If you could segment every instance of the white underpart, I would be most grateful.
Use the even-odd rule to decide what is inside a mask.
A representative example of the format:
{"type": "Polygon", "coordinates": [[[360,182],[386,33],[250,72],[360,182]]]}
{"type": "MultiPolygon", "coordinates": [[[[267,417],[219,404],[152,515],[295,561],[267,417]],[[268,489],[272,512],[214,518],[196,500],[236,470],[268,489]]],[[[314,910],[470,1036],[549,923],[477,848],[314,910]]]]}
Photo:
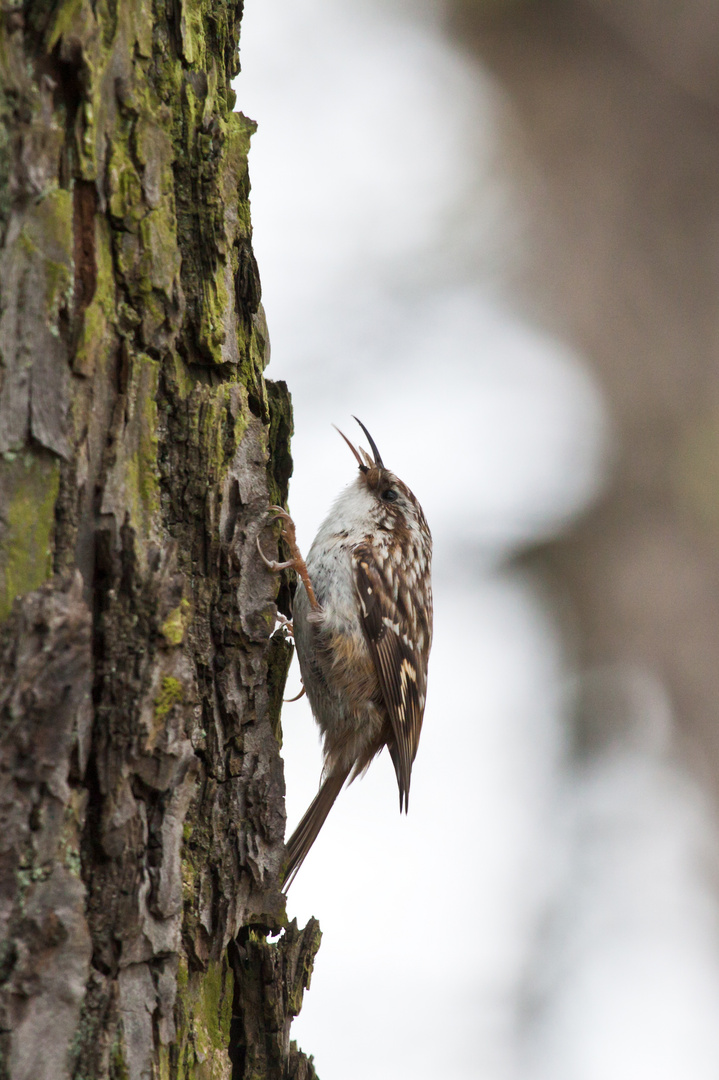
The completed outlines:
{"type": "Polygon", "coordinates": [[[350,629],[361,634],[358,597],[355,582],[355,574],[351,550],[366,537],[368,518],[376,501],[359,477],[340,494],[320,528],[307,556],[306,561],[311,580],[323,609],[327,626],[347,633],[350,629]],[[323,600],[331,577],[332,583],[332,604],[326,606],[323,600]]]}

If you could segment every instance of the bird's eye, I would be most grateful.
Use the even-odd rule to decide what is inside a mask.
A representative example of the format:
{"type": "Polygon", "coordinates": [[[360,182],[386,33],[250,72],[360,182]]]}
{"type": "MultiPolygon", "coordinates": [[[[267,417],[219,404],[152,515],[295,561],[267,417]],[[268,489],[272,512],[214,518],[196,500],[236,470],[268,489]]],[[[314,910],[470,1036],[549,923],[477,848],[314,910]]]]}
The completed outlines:
{"type": "Polygon", "coordinates": [[[382,500],[389,502],[395,502],[398,498],[398,494],[393,488],[389,488],[382,493],[382,500]]]}

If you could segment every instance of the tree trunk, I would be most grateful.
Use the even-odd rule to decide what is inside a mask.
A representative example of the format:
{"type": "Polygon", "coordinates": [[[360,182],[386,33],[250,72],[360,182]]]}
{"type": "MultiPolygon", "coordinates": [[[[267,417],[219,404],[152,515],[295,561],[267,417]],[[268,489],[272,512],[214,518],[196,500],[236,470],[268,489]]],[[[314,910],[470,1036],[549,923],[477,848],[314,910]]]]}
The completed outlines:
{"type": "Polygon", "coordinates": [[[285,818],[278,712],[291,648],[272,634],[276,602],[287,611],[290,582],[267,573],[255,549],[258,534],[269,554],[277,545],[264,512],[287,495],[291,409],[287,388],[263,379],[269,348],[251,239],[246,158],[253,124],[233,110],[241,3],[223,0],[29,0],[0,13],[0,819],[0,1075],[17,1080],[74,1077],[313,1077],[312,1065],[289,1042],[289,1020],[298,1012],[320,937],[316,922],[300,932],[293,923],[274,945],[265,936],[287,927],[281,880],[285,818]]]}
{"type": "Polygon", "coordinates": [[[648,691],[670,703],[681,753],[719,797],[719,727],[715,721],[719,685],[717,539],[719,535],[719,382],[717,364],[719,249],[713,239],[719,208],[719,82],[716,76],[719,9],[700,0],[648,5],[639,0],[572,0],[559,4],[490,5],[480,0],[452,0],[454,32],[492,72],[504,92],[499,139],[527,250],[518,277],[534,311],[580,349],[592,367],[611,416],[611,470],[603,496],[589,512],[535,552],[533,562],[555,581],[564,609],[571,611],[567,636],[588,675],[578,713],[578,743],[585,750],[605,744],[630,727],[648,691]]]}

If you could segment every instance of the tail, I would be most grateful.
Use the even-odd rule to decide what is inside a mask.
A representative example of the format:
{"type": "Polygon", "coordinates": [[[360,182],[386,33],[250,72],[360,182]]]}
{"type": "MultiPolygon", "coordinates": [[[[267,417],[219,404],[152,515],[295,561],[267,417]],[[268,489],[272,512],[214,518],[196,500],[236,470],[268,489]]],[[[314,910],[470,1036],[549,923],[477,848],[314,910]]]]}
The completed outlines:
{"type": "Polygon", "coordinates": [[[349,773],[348,769],[332,773],[324,780],[317,795],[309,807],[287,844],[288,858],[283,887],[286,893],[320,831],[349,773]]]}

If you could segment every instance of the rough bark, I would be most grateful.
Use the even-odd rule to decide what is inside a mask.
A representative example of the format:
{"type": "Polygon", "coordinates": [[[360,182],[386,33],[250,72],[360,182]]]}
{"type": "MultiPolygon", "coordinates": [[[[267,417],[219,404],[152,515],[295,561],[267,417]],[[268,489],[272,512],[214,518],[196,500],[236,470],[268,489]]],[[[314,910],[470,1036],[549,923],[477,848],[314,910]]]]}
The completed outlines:
{"type": "Polygon", "coordinates": [[[224,0],[35,0],[0,11],[0,835],[0,1075],[15,1080],[74,1077],[313,1077],[312,1065],[289,1043],[289,1019],[298,1012],[320,936],[316,923],[267,939],[287,926],[280,885],[285,820],[279,712],[290,647],[271,636],[277,601],[286,610],[290,586],[267,573],[254,548],[260,530],[268,553],[277,545],[264,517],[268,504],[287,499],[291,407],[286,387],[263,380],[269,349],[249,220],[247,154],[253,124],[233,109],[241,3],[224,0]]]}

